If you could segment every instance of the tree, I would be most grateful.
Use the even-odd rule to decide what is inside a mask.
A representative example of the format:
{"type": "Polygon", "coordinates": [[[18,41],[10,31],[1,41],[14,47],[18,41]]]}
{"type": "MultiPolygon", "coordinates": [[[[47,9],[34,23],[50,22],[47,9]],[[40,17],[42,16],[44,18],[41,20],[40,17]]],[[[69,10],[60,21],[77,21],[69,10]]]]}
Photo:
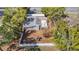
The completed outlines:
{"type": "Polygon", "coordinates": [[[45,16],[47,16],[49,20],[52,20],[53,16],[55,19],[60,19],[62,15],[64,15],[65,8],[63,7],[43,7],[45,8],[41,8],[43,9],[41,10],[43,14],[44,12],[45,16]]]}
{"type": "Polygon", "coordinates": [[[27,8],[20,8],[22,7],[18,8],[14,7],[16,8],[5,8],[2,22],[4,24],[1,26],[2,30],[1,28],[2,32],[3,36],[4,36],[4,40],[0,42],[2,43],[0,44],[4,43],[8,43],[14,39],[19,37],[20,35],[21,30],[22,32],[22,25],[24,21],[25,19],[26,21],[27,13],[27,8]]]}
{"type": "Polygon", "coordinates": [[[79,25],[76,25],[71,28],[70,29],[69,34],[70,32],[70,39],[71,43],[70,50],[79,50],[79,25]]]}
{"type": "Polygon", "coordinates": [[[54,39],[53,40],[57,43],[57,47],[61,50],[67,50],[68,44],[68,39],[69,39],[68,35],[69,37],[68,28],[67,22],[66,22],[62,20],[57,20],[55,28],[57,28],[53,31],[54,39]]]}
{"type": "Polygon", "coordinates": [[[62,20],[57,20],[56,24],[56,28],[54,32],[53,30],[54,37],[54,41],[57,43],[57,47],[61,48],[60,49],[60,50],[71,51],[75,50],[79,50],[79,25],[76,25],[72,27],[69,27],[67,22],[66,22],[62,20]]]}
{"type": "MultiPolygon", "coordinates": [[[[64,21],[63,19],[62,16],[65,16],[66,17],[66,15],[64,14],[65,8],[62,7],[58,7],[56,8],[56,7],[45,7],[45,8],[42,8],[42,11],[48,17],[49,20],[52,20],[52,19],[57,21],[55,21],[55,26],[53,27],[52,33],[54,38],[55,38],[53,39],[56,43],[58,48],[61,50],[65,50],[65,51],[71,51],[71,50],[79,50],[79,24],[72,27],[70,27],[68,26],[68,22],[64,21]],[[55,29],[54,29],[55,28],[55,29]]],[[[77,15],[74,15],[74,16],[77,16],[77,15]]],[[[67,15],[70,16],[70,15],[67,15]]],[[[76,19],[75,20],[76,21],[76,19]]],[[[73,18],[73,17],[72,17],[73,18]]],[[[73,20],[73,19],[72,20],[73,20]]]]}

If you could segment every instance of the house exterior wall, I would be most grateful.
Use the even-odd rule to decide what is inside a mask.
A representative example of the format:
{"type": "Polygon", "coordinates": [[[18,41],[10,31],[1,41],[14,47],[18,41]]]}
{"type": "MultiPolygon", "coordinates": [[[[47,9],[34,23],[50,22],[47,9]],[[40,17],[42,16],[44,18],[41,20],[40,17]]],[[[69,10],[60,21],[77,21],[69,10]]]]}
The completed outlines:
{"type": "Polygon", "coordinates": [[[30,22],[28,26],[27,24],[27,20],[26,23],[24,26],[24,27],[29,29],[30,30],[40,30],[42,28],[47,28],[47,18],[43,15],[45,14],[30,14],[27,18],[28,21],[29,19],[34,18],[34,21],[30,22]]]}

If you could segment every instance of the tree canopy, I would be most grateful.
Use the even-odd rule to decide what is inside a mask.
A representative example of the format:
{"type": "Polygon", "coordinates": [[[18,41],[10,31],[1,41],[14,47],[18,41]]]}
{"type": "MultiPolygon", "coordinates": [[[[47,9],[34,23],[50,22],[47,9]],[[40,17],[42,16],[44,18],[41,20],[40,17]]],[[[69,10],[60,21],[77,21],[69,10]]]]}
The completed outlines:
{"type": "Polygon", "coordinates": [[[58,19],[63,15],[64,15],[65,8],[63,7],[44,7],[43,9],[42,7],[42,11],[41,9],[42,13],[46,14],[45,15],[45,16],[49,17],[47,18],[51,20],[53,17],[57,19],[58,19]]]}
{"type": "Polygon", "coordinates": [[[27,16],[27,8],[20,8],[22,7],[18,8],[14,7],[15,8],[5,8],[2,22],[2,25],[0,29],[4,37],[4,40],[1,42],[5,43],[10,41],[14,39],[14,38],[18,38],[20,34],[20,33],[22,30],[22,25],[27,16]]]}
{"type": "MultiPolygon", "coordinates": [[[[52,31],[53,37],[55,38],[53,40],[55,41],[55,43],[57,43],[57,46],[60,50],[71,51],[71,50],[79,50],[79,29],[78,29],[79,25],[75,25],[76,26],[70,27],[68,26],[68,22],[64,21],[63,18],[61,18],[63,15],[66,15],[64,14],[65,8],[64,7],[44,7],[44,8],[42,8],[42,13],[44,13],[46,17],[48,17],[49,20],[52,20],[52,18],[56,19],[57,21],[55,22],[55,26],[53,26],[53,28],[56,28],[52,31]]],[[[77,16],[77,15],[74,15],[74,16],[77,16]]],[[[68,17],[69,15],[67,15],[68,17]]],[[[71,20],[73,20],[72,18],[71,20]]],[[[73,18],[73,17],[72,17],[73,18]]]]}

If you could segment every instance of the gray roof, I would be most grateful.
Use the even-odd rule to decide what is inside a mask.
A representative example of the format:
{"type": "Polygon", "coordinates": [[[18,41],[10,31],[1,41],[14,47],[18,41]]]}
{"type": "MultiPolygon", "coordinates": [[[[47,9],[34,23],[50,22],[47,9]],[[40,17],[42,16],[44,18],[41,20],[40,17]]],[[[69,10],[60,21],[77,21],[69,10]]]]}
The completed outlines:
{"type": "Polygon", "coordinates": [[[78,24],[79,24],[79,19],[74,19],[70,17],[67,17],[65,20],[65,22],[66,20],[70,28],[71,27],[72,27],[78,24]]]}
{"type": "Polygon", "coordinates": [[[69,13],[70,15],[70,13],[79,14],[79,7],[65,7],[65,13],[69,13]]]}
{"type": "Polygon", "coordinates": [[[41,10],[41,8],[39,7],[30,7],[30,13],[34,14],[32,13],[38,14],[42,13],[41,10]]]}

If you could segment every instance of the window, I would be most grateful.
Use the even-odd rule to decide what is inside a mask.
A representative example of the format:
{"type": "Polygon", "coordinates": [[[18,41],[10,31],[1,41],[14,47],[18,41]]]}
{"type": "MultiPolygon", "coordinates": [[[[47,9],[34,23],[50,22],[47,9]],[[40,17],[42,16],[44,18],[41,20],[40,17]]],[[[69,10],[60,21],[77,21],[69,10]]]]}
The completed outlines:
{"type": "Polygon", "coordinates": [[[27,22],[30,22],[34,21],[34,18],[29,18],[28,17],[27,22]]]}
{"type": "Polygon", "coordinates": [[[34,18],[30,18],[31,23],[33,20],[34,22],[34,18]]]}
{"type": "Polygon", "coordinates": [[[42,20],[40,18],[36,18],[36,24],[40,24],[40,20],[42,20]]]}

